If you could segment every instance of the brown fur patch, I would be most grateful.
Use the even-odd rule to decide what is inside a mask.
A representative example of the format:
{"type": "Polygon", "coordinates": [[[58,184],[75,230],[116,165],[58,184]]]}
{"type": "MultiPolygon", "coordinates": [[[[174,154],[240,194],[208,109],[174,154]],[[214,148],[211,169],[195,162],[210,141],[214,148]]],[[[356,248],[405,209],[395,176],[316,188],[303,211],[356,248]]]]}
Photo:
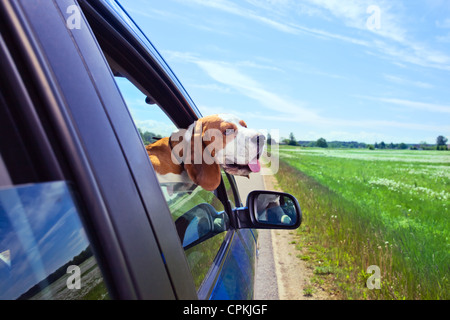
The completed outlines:
{"type": "Polygon", "coordinates": [[[247,124],[242,120],[240,120],[239,123],[240,125],[246,128],[247,128],[247,124]]]}
{"type": "Polygon", "coordinates": [[[169,138],[167,137],[161,139],[150,145],[146,146],[146,149],[154,168],[156,172],[162,175],[169,174],[167,173],[181,174],[183,170],[181,166],[174,163],[171,158],[171,149],[169,145],[169,138]]]}

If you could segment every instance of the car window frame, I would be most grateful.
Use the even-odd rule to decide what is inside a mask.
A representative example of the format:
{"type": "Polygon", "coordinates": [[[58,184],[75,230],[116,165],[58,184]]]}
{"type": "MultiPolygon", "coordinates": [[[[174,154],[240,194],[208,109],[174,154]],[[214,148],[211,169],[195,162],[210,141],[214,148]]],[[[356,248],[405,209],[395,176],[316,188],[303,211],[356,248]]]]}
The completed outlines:
{"type": "MultiPolygon", "coordinates": [[[[158,59],[139,41],[131,31],[121,25],[116,29],[112,27],[112,22],[106,19],[117,19],[108,11],[105,17],[100,14],[102,10],[100,1],[96,3],[85,0],[81,0],[80,4],[89,22],[95,36],[109,65],[130,81],[145,94],[157,103],[178,128],[186,128],[193,122],[202,116],[195,106],[184,95],[182,90],[173,79],[160,64],[162,58],[158,59]],[[160,91],[166,92],[158,96],[154,94],[160,91]],[[125,70],[124,63],[130,68],[125,70]],[[116,62],[122,59],[121,63],[116,62]]],[[[215,282],[218,277],[226,255],[229,249],[235,231],[233,227],[230,227],[220,248],[201,286],[197,292],[199,299],[208,299],[207,292],[211,292],[215,282]]],[[[214,192],[224,206],[225,211],[231,220],[233,216],[233,211],[229,202],[223,179],[219,186],[214,192]]],[[[169,257],[165,256],[168,268],[174,265],[174,261],[167,261],[169,257]]],[[[232,184],[233,194],[237,194],[235,183],[232,184]]],[[[151,164],[146,152],[147,161],[151,164]]]]}
{"type": "Polygon", "coordinates": [[[230,184],[230,186],[232,190],[235,207],[233,210],[235,209],[243,206],[241,197],[240,196],[238,187],[236,182],[235,177],[225,172],[225,174],[230,184]]]}
{"type": "MultiPolygon", "coordinates": [[[[32,40],[23,38],[19,41],[16,37],[15,31],[10,33],[2,32],[11,28],[10,19],[3,19],[0,24],[1,33],[0,40],[0,58],[2,62],[0,81],[0,132],[3,137],[9,137],[1,140],[0,147],[0,172],[2,176],[0,186],[2,190],[10,189],[14,190],[21,187],[33,185],[58,183],[62,182],[70,186],[74,180],[62,157],[63,152],[52,134],[55,128],[51,127],[50,120],[43,115],[45,106],[48,102],[37,84],[34,80],[38,71],[29,67],[29,61],[37,52],[29,51],[22,56],[18,53],[23,53],[20,46],[24,43],[32,40]]],[[[104,261],[103,251],[98,249],[99,239],[95,236],[88,218],[84,214],[85,205],[80,198],[80,194],[74,190],[70,200],[80,209],[75,215],[82,223],[82,228],[97,260],[104,261]]],[[[112,280],[110,274],[105,266],[98,263],[104,281],[111,296],[116,296],[116,286],[111,286],[112,280]]],[[[0,7],[0,12],[3,12],[4,7],[0,7]]],[[[16,12],[19,16],[22,12],[16,12]]],[[[13,18],[12,14],[7,18],[13,18]]]]}

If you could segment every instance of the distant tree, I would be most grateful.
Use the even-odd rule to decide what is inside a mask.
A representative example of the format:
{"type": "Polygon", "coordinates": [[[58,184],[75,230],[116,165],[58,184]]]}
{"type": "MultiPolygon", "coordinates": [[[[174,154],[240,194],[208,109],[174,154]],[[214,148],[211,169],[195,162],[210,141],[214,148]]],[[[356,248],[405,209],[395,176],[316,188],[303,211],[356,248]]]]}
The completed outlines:
{"type": "Polygon", "coordinates": [[[316,146],[322,148],[328,148],[328,145],[325,139],[323,138],[319,138],[316,142],[316,146]]]}
{"type": "Polygon", "coordinates": [[[289,136],[289,142],[288,144],[292,146],[297,146],[298,144],[293,133],[291,132],[289,136]]]}
{"type": "Polygon", "coordinates": [[[377,149],[379,148],[379,146],[377,142],[374,144],[374,148],[377,149]]]}
{"type": "Polygon", "coordinates": [[[266,142],[268,146],[271,146],[272,144],[272,139],[270,133],[268,133],[267,136],[267,141],[266,142]]]}
{"type": "Polygon", "coordinates": [[[447,138],[441,135],[437,137],[436,142],[437,146],[443,146],[447,144],[448,140],[447,138]]]}
{"type": "Polygon", "coordinates": [[[398,147],[398,148],[404,150],[402,149],[407,149],[408,148],[406,144],[404,143],[400,143],[398,147]]]}
{"type": "Polygon", "coordinates": [[[143,141],[144,145],[148,145],[153,143],[158,139],[162,138],[161,135],[156,135],[155,133],[147,131],[143,132],[141,128],[138,128],[139,133],[143,141]]]}
{"type": "Polygon", "coordinates": [[[391,142],[388,147],[390,149],[395,149],[395,145],[391,142]]]}
{"type": "Polygon", "coordinates": [[[419,148],[423,150],[426,150],[427,149],[427,145],[428,145],[426,141],[421,141],[419,144],[419,148]]]}
{"type": "Polygon", "coordinates": [[[381,149],[385,149],[386,148],[386,144],[382,141],[379,145],[380,150],[381,149]]]}
{"type": "Polygon", "coordinates": [[[367,148],[370,150],[374,150],[376,148],[372,145],[370,144],[366,146],[368,147],[367,148]]]}

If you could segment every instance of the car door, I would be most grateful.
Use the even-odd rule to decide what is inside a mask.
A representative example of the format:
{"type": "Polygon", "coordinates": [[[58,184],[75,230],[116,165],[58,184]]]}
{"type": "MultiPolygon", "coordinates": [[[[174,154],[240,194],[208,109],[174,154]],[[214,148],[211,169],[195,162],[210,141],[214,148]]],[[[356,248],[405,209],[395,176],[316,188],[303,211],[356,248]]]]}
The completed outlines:
{"type": "MultiPolygon", "coordinates": [[[[256,252],[257,234],[255,229],[237,229],[232,232],[227,240],[229,245],[227,252],[223,255],[221,269],[214,284],[209,292],[200,292],[200,296],[207,296],[211,299],[216,300],[248,300],[253,299],[256,263],[256,252]]],[[[234,177],[227,174],[223,174],[223,178],[229,201],[233,210],[233,215],[237,214],[238,207],[242,207],[242,203],[234,177]]]]}
{"type": "MultiPolygon", "coordinates": [[[[82,7],[111,69],[117,86],[125,101],[144,145],[150,144],[162,137],[166,137],[179,128],[185,128],[201,115],[175,78],[163,80],[168,75],[161,70],[155,77],[155,70],[162,69],[169,70],[151,44],[130,20],[127,31],[134,31],[131,35],[124,32],[119,36],[120,28],[111,28],[112,23],[99,24],[102,7],[96,6],[90,1],[82,2],[82,7]],[[150,65],[140,62],[155,56],[160,59],[158,64],[150,65]],[[177,100],[173,99],[180,96],[184,99],[177,100]]],[[[214,218],[214,223],[224,225],[223,230],[203,239],[187,239],[186,233],[180,237],[199,299],[250,299],[253,295],[255,244],[255,238],[250,230],[235,230],[229,227],[229,220],[235,205],[237,192],[234,181],[224,174],[223,182],[215,192],[209,192],[198,187],[194,191],[176,190],[162,183],[160,186],[178,231],[179,222],[189,220],[190,226],[197,228],[201,220],[192,213],[207,203],[217,214],[214,218]]],[[[125,14],[120,7],[115,7],[115,12],[119,18],[125,14]]],[[[135,156],[146,156],[145,154],[135,156]]]]}
{"type": "MultiPolygon", "coordinates": [[[[172,101],[168,100],[168,95],[179,95],[178,89],[162,94],[161,89],[155,88],[157,80],[151,77],[151,69],[143,75],[144,66],[137,67],[136,62],[142,59],[142,55],[136,55],[136,48],[122,43],[112,41],[113,30],[108,30],[107,37],[102,35],[107,31],[94,26],[94,31],[115,77],[116,83],[125,100],[143,141],[144,145],[150,144],[156,139],[169,135],[178,128],[185,127],[194,121],[200,114],[189,100],[188,106],[194,113],[187,117],[186,106],[178,107],[172,101]],[[131,59],[135,65],[127,64],[131,59]],[[121,48],[120,52],[115,48],[121,48]]],[[[251,231],[224,230],[220,233],[193,246],[185,247],[185,252],[199,298],[203,299],[218,298],[224,298],[224,289],[227,293],[227,298],[231,299],[235,298],[246,299],[252,298],[254,261],[255,251],[254,238],[251,231]]],[[[235,199],[228,198],[227,194],[233,197],[236,193],[235,184],[226,183],[213,193],[203,190],[199,187],[191,193],[171,191],[167,186],[161,185],[174,222],[198,205],[208,203],[218,212],[224,212],[228,218],[234,208],[235,199]]],[[[86,3],[87,18],[93,26],[96,18],[91,6],[86,3]]],[[[151,44],[147,42],[142,34],[144,44],[151,48],[151,44]]],[[[228,177],[224,181],[229,182],[228,177]]]]}
{"type": "MultiPolygon", "coordinates": [[[[70,15],[68,8],[79,8],[75,1],[5,1],[0,3],[1,25],[2,70],[9,69],[2,76],[2,89],[5,97],[12,97],[15,101],[1,104],[5,114],[12,116],[11,125],[3,127],[8,137],[22,127],[19,143],[13,144],[14,139],[2,139],[2,165],[11,176],[12,186],[33,183],[68,183],[72,188],[60,187],[60,196],[50,199],[57,202],[64,199],[66,209],[70,207],[70,200],[81,209],[78,216],[85,232],[94,252],[112,298],[127,299],[193,299],[197,297],[186,259],[165,201],[147,157],[138,133],[116,86],[110,70],[89,26],[80,11],[80,28],[71,29],[67,22],[70,15]],[[19,145],[23,146],[25,156],[11,154],[19,145]],[[27,171],[32,175],[30,179],[22,177],[27,171]],[[26,163],[20,159],[30,159],[26,163]]],[[[45,263],[38,263],[36,282],[39,288],[47,288],[48,281],[40,282],[51,276],[54,267],[46,267],[45,263]]],[[[0,253],[8,268],[12,266],[20,268],[15,259],[13,246],[7,245],[0,253]]],[[[39,238],[23,237],[34,230],[30,227],[19,233],[27,244],[40,244],[39,238]]],[[[27,204],[19,194],[27,191],[19,189],[16,203],[24,208],[27,204]]],[[[8,230],[15,230],[13,222],[8,219],[8,230]]],[[[8,210],[3,209],[2,217],[8,216],[8,210]]],[[[39,192],[33,188],[28,194],[39,192]]],[[[37,257],[38,250],[30,256],[37,257]]],[[[30,252],[24,249],[19,252],[30,252]]]]}

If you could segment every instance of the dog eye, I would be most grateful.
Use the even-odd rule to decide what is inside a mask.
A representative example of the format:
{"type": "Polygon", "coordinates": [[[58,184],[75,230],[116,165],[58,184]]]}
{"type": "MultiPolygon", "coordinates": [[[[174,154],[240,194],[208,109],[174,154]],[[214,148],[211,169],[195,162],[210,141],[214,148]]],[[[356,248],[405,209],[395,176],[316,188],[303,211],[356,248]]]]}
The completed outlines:
{"type": "Polygon", "coordinates": [[[232,134],[234,133],[234,129],[226,129],[223,133],[223,135],[227,136],[232,134]]]}

